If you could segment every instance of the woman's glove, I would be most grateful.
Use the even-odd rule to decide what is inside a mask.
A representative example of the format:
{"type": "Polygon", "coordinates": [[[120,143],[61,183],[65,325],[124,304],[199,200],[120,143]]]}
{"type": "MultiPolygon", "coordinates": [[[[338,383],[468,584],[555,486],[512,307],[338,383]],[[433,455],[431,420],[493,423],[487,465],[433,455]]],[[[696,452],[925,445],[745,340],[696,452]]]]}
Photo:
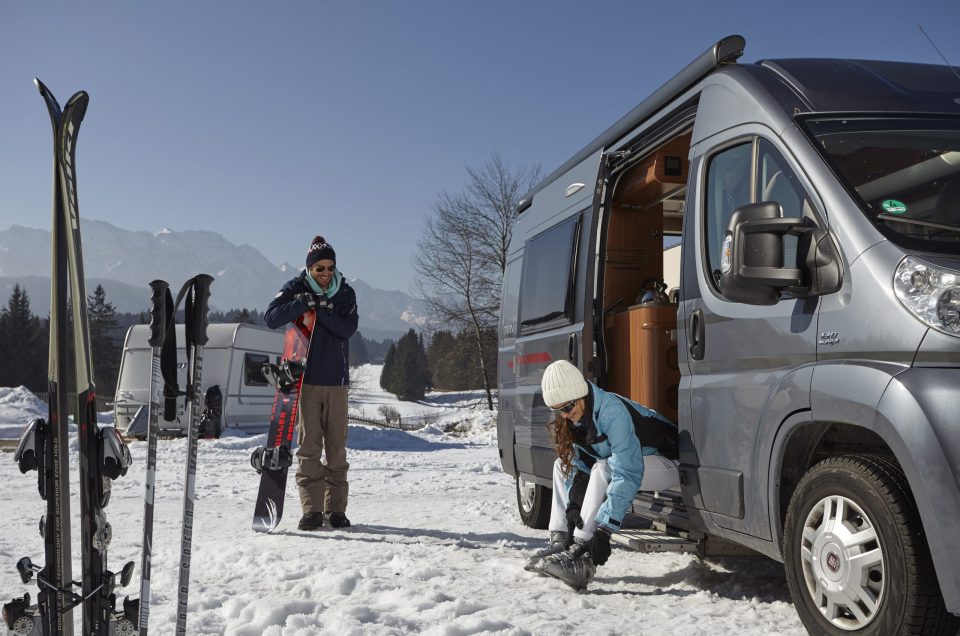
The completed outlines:
{"type": "Polygon", "coordinates": [[[598,526],[595,531],[592,537],[587,544],[587,548],[595,564],[601,566],[606,563],[611,553],[610,538],[610,530],[602,526],[598,526]]]}
{"type": "Polygon", "coordinates": [[[572,503],[566,507],[565,515],[567,522],[567,534],[571,542],[572,542],[574,530],[583,527],[583,521],[580,515],[580,506],[576,504],[572,503]]]}

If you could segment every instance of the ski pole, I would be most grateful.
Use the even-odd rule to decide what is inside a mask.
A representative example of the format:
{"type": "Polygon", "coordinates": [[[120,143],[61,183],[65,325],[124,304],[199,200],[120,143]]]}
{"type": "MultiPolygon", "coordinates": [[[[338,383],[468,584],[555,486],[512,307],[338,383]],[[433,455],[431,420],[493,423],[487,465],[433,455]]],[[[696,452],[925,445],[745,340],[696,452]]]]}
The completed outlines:
{"type": "Polygon", "coordinates": [[[150,283],[151,292],[150,331],[149,343],[152,349],[149,412],[149,419],[147,437],[148,441],[144,505],[144,521],[142,547],[139,617],[139,636],[146,636],[148,632],[154,506],[156,458],[161,396],[161,383],[160,360],[166,334],[167,313],[172,302],[168,283],[162,280],[155,280],[150,283]]]}
{"type": "Polygon", "coordinates": [[[178,605],[176,631],[178,635],[186,635],[186,622],[193,526],[195,482],[198,438],[197,425],[200,413],[200,392],[202,372],[202,350],[207,341],[208,313],[208,303],[213,277],[202,273],[193,279],[192,292],[187,299],[185,320],[186,344],[188,352],[193,348],[190,358],[191,378],[187,393],[191,405],[187,415],[187,434],[188,438],[186,476],[185,476],[178,593],[178,605]]]}

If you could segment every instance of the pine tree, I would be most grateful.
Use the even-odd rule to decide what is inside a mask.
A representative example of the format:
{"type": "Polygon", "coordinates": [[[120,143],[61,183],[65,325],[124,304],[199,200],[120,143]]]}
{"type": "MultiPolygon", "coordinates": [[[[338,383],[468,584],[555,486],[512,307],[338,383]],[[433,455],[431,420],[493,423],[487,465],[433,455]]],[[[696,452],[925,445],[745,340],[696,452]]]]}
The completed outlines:
{"type": "Polygon", "coordinates": [[[430,382],[429,362],[423,346],[422,338],[418,336],[414,330],[410,329],[397,343],[392,355],[388,350],[388,356],[391,360],[391,367],[389,375],[385,372],[380,381],[386,384],[385,390],[392,392],[402,401],[417,401],[422,399],[430,382]]]}
{"type": "Polygon", "coordinates": [[[111,302],[106,301],[106,294],[102,285],[98,285],[93,295],[88,297],[88,326],[90,334],[90,346],[94,369],[94,379],[98,392],[103,395],[113,395],[115,391],[120,362],[121,351],[115,340],[114,334],[118,325],[115,309],[111,302]]]}
{"type": "Polygon", "coordinates": [[[33,391],[38,392],[46,390],[46,364],[47,358],[46,341],[41,341],[42,331],[42,322],[32,314],[27,293],[16,282],[6,307],[0,314],[0,386],[24,386],[33,391]]]}
{"type": "Polygon", "coordinates": [[[366,340],[358,329],[349,340],[349,366],[354,367],[370,362],[370,356],[366,344],[366,340]]]}
{"type": "Polygon", "coordinates": [[[456,356],[456,338],[449,330],[441,330],[434,333],[428,349],[428,360],[432,375],[432,388],[444,390],[455,390],[459,388],[456,377],[456,370],[458,363],[456,356]]]}
{"type": "Polygon", "coordinates": [[[380,385],[382,389],[389,392],[393,392],[393,386],[395,371],[396,345],[391,343],[385,355],[383,367],[380,380],[380,385]]]}

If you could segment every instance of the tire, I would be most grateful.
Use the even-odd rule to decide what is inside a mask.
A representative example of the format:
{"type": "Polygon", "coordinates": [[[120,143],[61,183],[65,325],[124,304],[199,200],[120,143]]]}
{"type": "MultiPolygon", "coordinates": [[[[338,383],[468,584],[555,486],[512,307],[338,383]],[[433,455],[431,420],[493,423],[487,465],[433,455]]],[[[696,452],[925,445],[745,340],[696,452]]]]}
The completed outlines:
{"type": "Polygon", "coordinates": [[[788,584],[799,616],[810,634],[890,636],[895,634],[956,635],[960,620],[946,611],[921,524],[906,480],[899,466],[888,458],[852,455],[828,458],[811,468],[800,481],[790,501],[785,521],[783,554],[788,584]]]}
{"type": "Polygon", "coordinates": [[[516,490],[518,510],[522,521],[526,526],[538,529],[547,529],[549,522],[552,492],[550,488],[545,487],[525,478],[519,471],[516,480],[516,490]]]}

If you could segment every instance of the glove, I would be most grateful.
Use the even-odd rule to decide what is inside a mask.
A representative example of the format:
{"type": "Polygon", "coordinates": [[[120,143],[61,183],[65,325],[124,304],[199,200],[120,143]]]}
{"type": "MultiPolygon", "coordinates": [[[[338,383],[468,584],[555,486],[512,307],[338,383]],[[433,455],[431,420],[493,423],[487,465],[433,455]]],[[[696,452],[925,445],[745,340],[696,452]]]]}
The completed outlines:
{"type": "Polygon", "coordinates": [[[598,526],[593,535],[587,544],[587,549],[596,565],[601,566],[606,563],[611,553],[610,538],[610,530],[602,526],[598,526]]]}
{"type": "Polygon", "coordinates": [[[332,304],[326,295],[322,294],[315,294],[311,292],[301,292],[296,295],[295,298],[304,302],[308,308],[308,309],[317,310],[323,309],[329,311],[328,312],[332,310],[332,304]]]}
{"type": "Polygon", "coordinates": [[[578,528],[582,529],[583,525],[583,521],[580,515],[580,505],[572,503],[567,506],[565,513],[567,524],[568,537],[572,540],[574,530],[578,528]]]}
{"type": "Polygon", "coordinates": [[[306,305],[308,309],[315,309],[317,305],[318,299],[317,295],[310,292],[303,292],[296,294],[295,299],[302,301],[306,305]]]}

